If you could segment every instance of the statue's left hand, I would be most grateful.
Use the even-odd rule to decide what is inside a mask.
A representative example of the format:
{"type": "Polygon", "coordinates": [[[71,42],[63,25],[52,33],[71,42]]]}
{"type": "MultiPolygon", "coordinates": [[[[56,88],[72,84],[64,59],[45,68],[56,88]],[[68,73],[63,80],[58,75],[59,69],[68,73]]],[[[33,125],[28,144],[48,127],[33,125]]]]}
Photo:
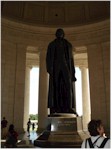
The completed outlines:
{"type": "Polygon", "coordinates": [[[74,77],[73,76],[72,81],[77,81],[76,77],[74,77]]]}
{"type": "Polygon", "coordinates": [[[75,80],[76,81],[77,81],[76,77],[75,80]]]}

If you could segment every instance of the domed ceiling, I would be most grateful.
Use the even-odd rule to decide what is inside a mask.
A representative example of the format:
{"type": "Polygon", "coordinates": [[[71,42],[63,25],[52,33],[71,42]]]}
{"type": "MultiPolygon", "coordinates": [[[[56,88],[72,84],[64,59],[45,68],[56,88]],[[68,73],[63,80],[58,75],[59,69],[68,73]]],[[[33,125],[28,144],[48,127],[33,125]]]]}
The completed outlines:
{"type": "Polygon", "coordinates": [[[3,17],[14,20],[15,21],[21,22],[34,25],[45,26],[76,26],[93,23],[101,21],[110,18],[110,2],[108,1],[2,1],[2,17],[3,17]]]}

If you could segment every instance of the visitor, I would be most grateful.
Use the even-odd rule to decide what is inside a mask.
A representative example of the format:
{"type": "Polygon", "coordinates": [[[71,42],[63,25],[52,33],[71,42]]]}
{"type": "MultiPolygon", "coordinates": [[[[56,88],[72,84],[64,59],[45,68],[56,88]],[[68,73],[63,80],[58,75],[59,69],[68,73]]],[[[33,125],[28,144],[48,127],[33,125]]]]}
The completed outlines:
{"type": "Polygon", "coordinates": [[[91,120],[88,124],[88,130],[90,134],[90,138],[87,139],[83,141],[83,142],[81,146],[83,148],[110,148],[110,139],[104,136],[105,132],[104,134],[104,128],[101,120],[91,120]]]}
{"type": "Polygon", "coordinates": [[[7,126],[8,122],[4,116],[3,119],[1,122],[1,138],[4,139],[6,138],[7,132],[7,126]]]}
{"type": "Polygon", "coordinates": [[[9,127],[9,128],[6,140],[6,148],[16,148],[17,146],[17,141],[18,133],[15,131],[14,126],[12,123],[9,127]]]}
{"type": "Polygon", "coordinates": [[[29,121],[27,123],[27,128],[28,136],[30,136],[30,131],[31,121],[29,117],[29,121]]]}

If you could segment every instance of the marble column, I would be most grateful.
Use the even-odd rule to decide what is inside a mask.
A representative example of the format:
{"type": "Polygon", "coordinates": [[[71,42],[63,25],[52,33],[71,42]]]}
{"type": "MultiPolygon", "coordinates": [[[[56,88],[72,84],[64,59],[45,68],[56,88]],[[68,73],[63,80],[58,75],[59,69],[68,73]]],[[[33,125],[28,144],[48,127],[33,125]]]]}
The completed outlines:
{"type": "Polygon", "coordinates": [[[22,44],[7,42],[9,41],[2,41],[2,87],[1,106],[1,114],[2,118],[4,115],[8,121],[8,124],[14,124],[16,129],[18,133],[23,132],[23,127],[24,101],[24,90],[25,80],[25,76],[26,50],[26,46],[22,44]]]}
{"type": "Polygon", "coordinates": [[[83,123],[83,130],[86,131],[87,129],[87,125],[90,120],[90,96],[89,91],[88,76],[88,69],[85,67],[81,67],[80,70],[81,68],[82,82],[82,102],[83,108],[82,106],[83,110],[83,115],[82,119],[83,123]]]}
{"type": "Polygon", "coordinates": [[[110,131],[110,119],[111,121],[110,116],[110,107],[111,109],[110,104],[110,63],[111,65],[110,60],[110,42],[105,42],[101,43],[102,50],[102,54],[103,68],[104,80],[105,94],[105,103],[104,101],[105,105],[105,110],[107,111],[104,111],[108,114],[106,114],[106,118],[105,123],[106,129],[105,129],[107,132],[108,134],[110,131]]]}
{"type": "Polygon", "coordinates": [[[19,133],[24,131],[23,129],[24,113],[24,97],[25,81],[25,76],[26,60],[26,46],[18,44],[17,43],[16,50],[17,48],[16,58],[16,62],[15,77],[15,82],[14,95],[13,110],[13,123],[15,126],[15,127],[19,133]]]}
{"type": "Polygon", "coordinates": [[[5,116],[8,121],[9,124],[13,123],[14,117],[14,108],[15,94],[15,90],[16,74],[16,69],[17,53],[17,45],[16,43],[12,43],[4,40],[4,42],[2,39],[1,48],[1,67],[2,71],[1,72],[1,118],[3,118],[5,116]]]}
{"type": "Polygon", "coordinates": [[[27,122],[29,118],[29,109],[30,95],[30,74],[31,66],[26,66],[26,70],[25,79],[25,91],[24,104],[24,130],[26,131],[27,126],[27,122]]]}
{"type": "Polygon", "coordinates": [[[46,49],[42,48],[44,49],[40,49],[40,61],[39,68],[40,66],[39,73],[39,96],[38,111],[38,132],[39,132],[43,131],[46,127],[46,123],[48,114],[47,102],[48,96],[48,75],[46,69],[46,49]]]}

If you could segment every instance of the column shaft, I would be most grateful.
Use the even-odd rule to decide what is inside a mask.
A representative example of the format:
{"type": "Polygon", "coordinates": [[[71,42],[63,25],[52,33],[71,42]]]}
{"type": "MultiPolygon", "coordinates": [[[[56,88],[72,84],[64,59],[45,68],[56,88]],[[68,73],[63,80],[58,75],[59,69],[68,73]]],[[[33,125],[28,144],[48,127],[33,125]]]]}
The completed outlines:
{"type": "Polygon", "coordinates": [[[46,69],[46,51],[42,50],[40,52],[40,63],[39,68],[40,66],[39,75],[39,97],[38,112],[38,131],[41,131],[45,129],[46,127],[46,123],[48,112],[47,105],[48,93],[48,89],[47,91],[48,87],[48,75],[46,69]]]}
{"type": "Polygon", "coordinates": [[[15,92],[14,97],[14,107],[13,122],[18,132],[22,132],[24,131],[23,129],[24,113],[24,98],[25,82],[25,76],[26,60],[26,47],[23,45],[19,45],[18,43],[17,47],[16,62],[15,78],[15,85],[14,94],[15,92]]]}
{"type": "Polygon", "coordinates": [[[27,123],[29,116],[29,104],[30,96],[29,98],[30,94],[30,67],[27,66],[26,69],[25,82],[25,93],[24,106],[24,127],[25,131],[27,127],[27,123]]]}
{"type": "Polygon", "coordinates": [[[82,78],[82,96],[83,110],[83,130],[87,130],[87,125],[90,120],[90,99],[89,90],[88,79],[88,75],[87,68],[81,68],[82,78]]]}
{"type": "Polygon", "coordinates": [[[8,121],[9,124],[14,124],[15,127],[18,132],[23,132],[23,127],[24,101],[24,94],[25,76],[25,72],[26,54],[26,48],[24,45],[20,44],[7,42],[6,41],[2,43],[2,51],[3,49],[2,58],[2,66],[4,69],[2,76],[3,81],[2,82],[2,109],[1,113],[3,117],[4,115],[8,121]]]}

